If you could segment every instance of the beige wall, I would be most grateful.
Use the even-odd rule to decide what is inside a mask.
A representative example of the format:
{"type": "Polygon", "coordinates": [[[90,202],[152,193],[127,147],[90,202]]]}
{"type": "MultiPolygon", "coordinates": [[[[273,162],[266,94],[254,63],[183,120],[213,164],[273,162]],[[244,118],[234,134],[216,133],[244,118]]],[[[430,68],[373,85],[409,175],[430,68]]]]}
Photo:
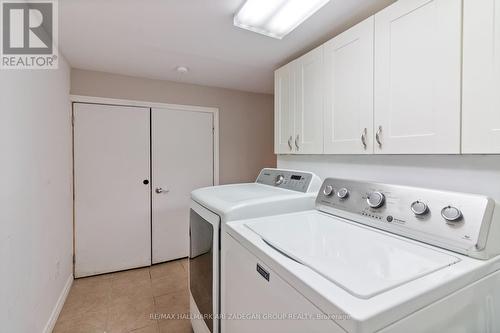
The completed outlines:
{"type": "Polygon", "coordinates": [[[71,94],[167,103],[193,105],[220,108],[220,184],[249,181],[253,181],[262,167],[274,167],[276,163],[276,158],[273,152],[273,95],[252,93],[233,90],[180,83],[132,77],[77,69],[71,69],[71,94]]]}

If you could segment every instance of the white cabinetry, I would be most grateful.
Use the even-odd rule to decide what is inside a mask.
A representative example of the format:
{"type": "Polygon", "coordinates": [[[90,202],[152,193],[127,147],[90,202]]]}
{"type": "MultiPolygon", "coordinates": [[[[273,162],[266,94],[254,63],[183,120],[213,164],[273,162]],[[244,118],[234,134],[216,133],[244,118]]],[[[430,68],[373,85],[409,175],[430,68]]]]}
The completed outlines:
{"type": "Polygon", "coordinates": [[[375,152],[381,154],[432,154],[443,153],[452,154],[460,152],[461,61],[461,18],[462,6],[459,0],[400,0],[375,15],[375,124],[376,137],[375,152]]]}
{"type": "Polygon", "coordinates": [[[291,63],[275,71],[275,153],[280,154],[293,153],[293,139],[295,126],[294,119],[295,106],[294,79],[294,73],[292,69],[293,63],[291,63]]]}
{"type": "Polygon", "coordinates": [[[371,17],[324,44],[325,90],[324,130],[324,152],[328,154],[368,154],[373,153],[373,97],[374,19],[371,17]]]}
{"type": "Polygon", "coordinates": [[[462,153],[500,153],[500,0],[464,0],[464,7],[463,83],[462,153]]]}
{"type": "Polygon", "coordinates": [[[275,153],[280,154],[323,154],[323,132],[322,128],[323,120],[323,57],[322,48],[320,47],[279,69],[275,73],[275,153]]]}
{"type": "Polygon", "coordinates": [[[296,96],[294,146],[296,153],[307,154],[319,154],[323,153],[323,94],[324,90],[323,59],[323,48],[320,47],[297,59],[295,63],[296,76],[296,96]]]}
{"type": "Polygon", "coordinates": [[[500,0],[399,0],[368,19],[339,35],[323,45],[275,72],[276,119],[275,150],[276,154],[437,154],[500,154],[500,23],[500,0]]]}

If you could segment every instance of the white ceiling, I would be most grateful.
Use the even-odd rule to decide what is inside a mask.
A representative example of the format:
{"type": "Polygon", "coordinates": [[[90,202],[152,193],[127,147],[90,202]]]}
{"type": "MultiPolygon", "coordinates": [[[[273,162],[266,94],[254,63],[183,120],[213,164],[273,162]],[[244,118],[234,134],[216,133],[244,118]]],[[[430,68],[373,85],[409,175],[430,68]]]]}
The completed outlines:
{"type": "Polygon", "coordinates": [[[256,92],[273,93],[273,70],[318,45],[396,0],[333,0],[281,41],[234,27],[232,23],[233,16],[245,0],[61,0],[60,5],[60,48],[72,67],[149,78],[184,82],[256,92]],[[191,70],[186,74],[180,75],[174,70],[178,65],[186,66],[191,70]]]}

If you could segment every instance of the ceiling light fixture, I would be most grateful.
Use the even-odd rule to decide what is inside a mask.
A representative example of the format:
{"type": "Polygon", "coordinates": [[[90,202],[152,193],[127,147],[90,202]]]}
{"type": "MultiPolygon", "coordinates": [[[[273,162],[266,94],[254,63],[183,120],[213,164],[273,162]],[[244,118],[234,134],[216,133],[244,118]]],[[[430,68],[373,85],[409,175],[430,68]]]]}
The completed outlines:
{"type": "Polygon", "coordinates": [[[234,25],[238,27],[279,39],[281,39],[293,30],[331,0],[247,0],[234,17],[234,25]]]}

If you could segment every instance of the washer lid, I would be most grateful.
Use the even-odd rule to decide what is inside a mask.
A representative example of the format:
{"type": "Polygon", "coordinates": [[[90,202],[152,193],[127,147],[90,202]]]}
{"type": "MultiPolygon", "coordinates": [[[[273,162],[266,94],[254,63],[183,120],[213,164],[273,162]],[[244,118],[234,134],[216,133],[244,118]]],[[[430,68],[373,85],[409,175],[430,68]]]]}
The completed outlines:
{"type": "Polygon", "coordinates": [[[246,223],[245,225],[260,236],[268,244],[289,257],[310,268],[355,296],[360,298],[367,299],[403,284],[458,262],[459,258],[378,231],[370,228],[354,225],[343,220],[320,213],[294,214],[276,216],[263,221],[246,223]]]}

